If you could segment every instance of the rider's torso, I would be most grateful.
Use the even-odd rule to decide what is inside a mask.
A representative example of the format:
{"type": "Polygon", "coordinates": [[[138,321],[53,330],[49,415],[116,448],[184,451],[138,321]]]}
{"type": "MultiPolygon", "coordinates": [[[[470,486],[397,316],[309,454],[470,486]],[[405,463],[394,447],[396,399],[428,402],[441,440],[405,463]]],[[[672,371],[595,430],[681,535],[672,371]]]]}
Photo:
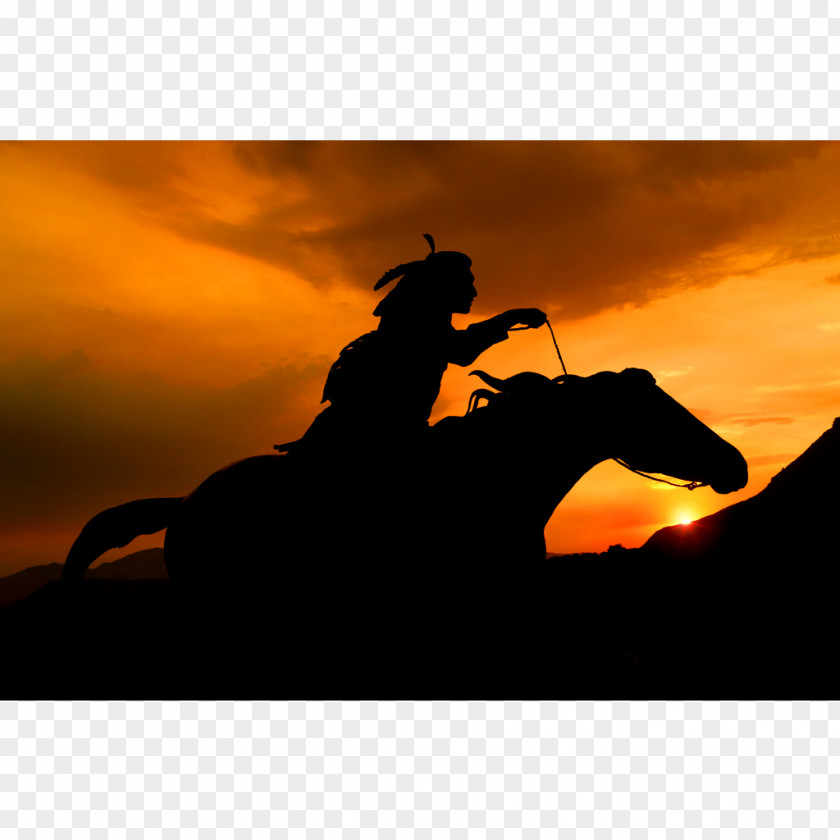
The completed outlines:
{"type": "Polygon", "coordinates": [[[447,367],[453,328],[448,323],[445,329],[430,331],[380,329],[362,336],[344,348],[329,373],[324,391],[324,401],[329,401],[335,409],[352,415],[378,417],[381,422],[426,424],[440,390],[442,377],[447,367]]]}

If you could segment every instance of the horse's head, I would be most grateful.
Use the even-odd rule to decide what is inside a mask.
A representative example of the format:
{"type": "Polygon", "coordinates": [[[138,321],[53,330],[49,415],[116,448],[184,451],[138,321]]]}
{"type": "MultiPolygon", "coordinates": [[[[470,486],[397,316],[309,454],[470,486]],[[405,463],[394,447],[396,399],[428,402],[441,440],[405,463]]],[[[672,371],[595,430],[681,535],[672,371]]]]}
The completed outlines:
{"type": "Polygon", "coordinates": [[[636,470],[709,485],[718,493],[728,493],[745,487],[747,480],[747,465],[739,451],[724,440],[658,387],[653,376],[647,371],[629,368],[620,373],[603,372],[587,377],[563,376],[552,379],[529,371],[501,380],[479,371],[472,372],[500,393],[479,389],[473,398],[486,397],[490,403],[516,404],[526,410],[532,424],[549,422],[558,430],[555,443],[574,451],[595,453],[595,461],[617,458],[636,470]]]}
{"type": "Polygon", "coordinates": [[[583,380],[599,392],[598,402],[614,437],[615,445],[613,456],[636,470],[709,485],[717,492],[723,494],[739,490],[746,485],[748,478],[747,464],[741,453],[660,388],[651,374],[645,370],[629,368],[619,373],[601,372],[583,380]]]}

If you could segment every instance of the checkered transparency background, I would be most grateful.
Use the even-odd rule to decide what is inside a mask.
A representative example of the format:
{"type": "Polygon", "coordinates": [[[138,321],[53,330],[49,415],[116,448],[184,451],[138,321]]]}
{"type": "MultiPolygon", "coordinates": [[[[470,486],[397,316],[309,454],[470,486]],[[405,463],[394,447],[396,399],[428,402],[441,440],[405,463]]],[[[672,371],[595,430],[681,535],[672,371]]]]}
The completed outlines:
{"type": "Polygon", "coordinates": [[[840,21],[836,1],[752,0],[591,0],[587,2],[474,2],[470,0],[261,2],[102,0],[4,0],[0,5],[0,135],[22,139],[365,138],[539,139],[706,138],[823,138],[840,134],[840,21]]]}
{"type": "Polygon", "coordinates": [[[513,703],[400,702],[270,703],[45,703],[0,703],[0,830],[22,837],[234,837],[497,837],[652,838],[797,837],[827,840],[840,832],[840,720],[840,703],[513,703]]]}
{"type": "MultiPolygon", "coordinates": [[[[444,2],[159,2],[3,0],[0,4],[0,139],[499,139],[783,139],[840,137],[840,18],[829,0],[764,2],[444,2]]],[[[830,837],[840,831],[840,703],[33,703],[0,703],[0,835],[25,837],[356,837],[536,835],[583,838],[830,837]]]]}

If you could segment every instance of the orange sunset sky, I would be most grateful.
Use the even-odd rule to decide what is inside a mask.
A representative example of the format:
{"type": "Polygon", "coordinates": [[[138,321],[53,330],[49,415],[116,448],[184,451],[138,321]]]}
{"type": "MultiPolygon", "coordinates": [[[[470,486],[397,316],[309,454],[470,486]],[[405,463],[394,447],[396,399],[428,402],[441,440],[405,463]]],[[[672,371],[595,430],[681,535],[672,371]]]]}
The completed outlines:
{"type": "MultiPolygon", "coordinates": [[[[569,372],[587,375],[602,369],[647,368],[668,392],[742,450],[752,471],[747,489],[728,496],[669,488],[605,463],[586,476],[557,510],[547,530],[548,549],[555,552],[600,551],[615,543],[637,547],[658,527],[700,517],[760,491],[775,473],[816,439],[840,412],[840,145],[775,142],[521,142],[9,143],[0,146],[0,239],[2,246],[0,362],[0,575],[39,563],[61,561],[81,526],[100,509],[142,497],[183,495],[223,464],[299,437],[317,413],[326,370],[345,343],[376,326],[374,284],[386,269],[426,255],[425,232],[443,249],[470,254],[479,294],[470,316],[454,316],[458,327],[513,307],[539,307],[549,314],[569,372]]],[[[473,365],[500,377],[528,368],[554,376],[561,372],[547,329],[516,332],[473,365]]],[[[447,373],[433,419],[463,412],[476,380],[454,365],[447,373]]],[[[156,535],[105,557],[162,544],[156,535]]],[[[340,547],[341,533],[324,535],[340,547]]]]}

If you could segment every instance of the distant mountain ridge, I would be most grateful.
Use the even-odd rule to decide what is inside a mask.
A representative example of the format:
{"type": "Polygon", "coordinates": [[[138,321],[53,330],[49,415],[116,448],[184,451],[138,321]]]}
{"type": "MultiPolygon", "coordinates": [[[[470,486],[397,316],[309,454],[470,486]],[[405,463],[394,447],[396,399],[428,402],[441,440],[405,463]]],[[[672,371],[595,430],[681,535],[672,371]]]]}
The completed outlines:
{"type": "MultiPolygon", "coordinates": [[[[153,548],[133,553],[109,562],[103,563],[87,572],[86,578],[117,580],[158,579],[168,577],[161,548],[153,548]]],[[[64,563],[51,563],[28,568],[5,577],[0,578],[0,608],[21,600],[49,583],[60,579],[64,563]]]]}

